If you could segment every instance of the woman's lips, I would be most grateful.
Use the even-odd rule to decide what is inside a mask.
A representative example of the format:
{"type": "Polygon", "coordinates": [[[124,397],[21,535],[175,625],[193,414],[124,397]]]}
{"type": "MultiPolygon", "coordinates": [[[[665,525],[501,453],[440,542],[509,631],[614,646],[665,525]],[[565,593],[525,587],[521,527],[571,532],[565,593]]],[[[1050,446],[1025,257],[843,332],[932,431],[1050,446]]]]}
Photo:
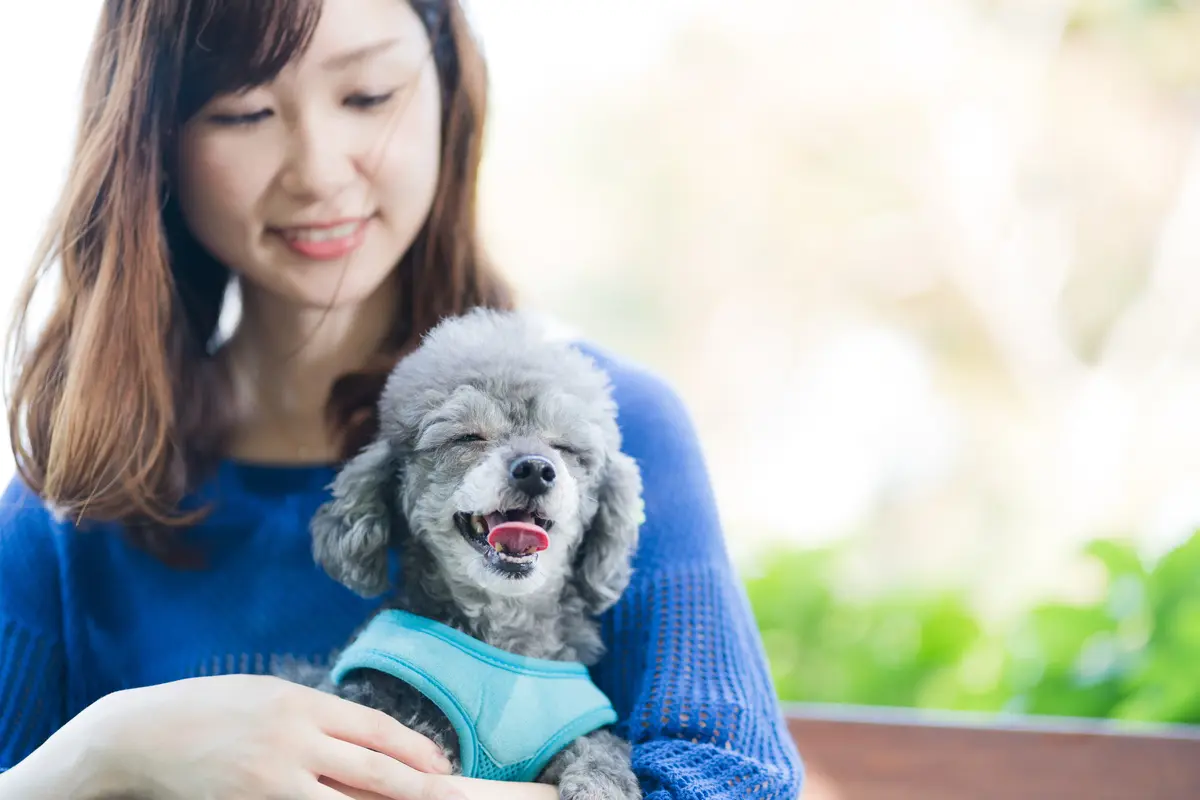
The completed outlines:
{"type": "Polygon", "coordinates": [[[274,230],[288,248],[299,255],[314,260],[335,260],[345,257],[360,247],[365,239],[369,218],[361,218],[353,220],[341,220],[330,224],[282,228],[274,230]]]}

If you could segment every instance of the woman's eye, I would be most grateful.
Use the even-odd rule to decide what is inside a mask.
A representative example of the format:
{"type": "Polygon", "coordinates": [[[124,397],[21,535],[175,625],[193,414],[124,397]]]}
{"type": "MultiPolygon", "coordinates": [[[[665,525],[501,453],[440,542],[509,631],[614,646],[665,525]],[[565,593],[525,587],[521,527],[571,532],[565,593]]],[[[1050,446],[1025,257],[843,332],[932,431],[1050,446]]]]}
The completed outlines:
{"type": "Polygon", "coordinates": [[[351,96],[344,102],[352,108],[365,109],[369,109],[381,106],[391,99],[395,93],[393,90],[382,94],[356,94],[351,96]]]}
{"type": "Polygon", "coordinates": [[[231,127],[236,126],[249,125],[267,118],[272,115],[271,109],[260,109],[260,110],[244,114],[214,114],[210,116],[210,121],[218,125],[227,126],[231,127]]]}
{"type": "MultiPolygon", "coordinates": [[[[209,119],[214,124],[227,127],[245,126],[254,124],[270,117],[274,114],[271,109],[262,109],[242,114],[226,114],[220,113],[210,115],[209,119]]],[[[379,94],[356,94],[347,98],[345,102],[349,107],[364,110],[376,108],[385,104],[395,95],[394,90],[379,94]]]]}

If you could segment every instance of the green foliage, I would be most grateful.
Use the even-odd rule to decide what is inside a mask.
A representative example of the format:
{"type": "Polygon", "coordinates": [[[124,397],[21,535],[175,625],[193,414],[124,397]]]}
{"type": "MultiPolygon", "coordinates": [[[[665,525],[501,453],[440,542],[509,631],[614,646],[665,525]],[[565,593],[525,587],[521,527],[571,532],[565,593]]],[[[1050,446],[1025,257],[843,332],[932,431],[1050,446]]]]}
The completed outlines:
{"type": "Polygon", "coordinates": [[[987,625],[975,615],[965,591],[897,589],[866,597],[839,592],[839,573],[848,552],[836,549],[771,553],[763,574],[747,579],[747,590],[762,634],[779,694],[782,700],[1022,713],[1200,724],[1200,686],[1194,666],[1200,662],[1200,531],[1152,564],[1146,564],[1128,542],[1104,539],[1091,542],[1081,555],[1103,568],[1102,588],[1091,602],[1040,602],[1002,625],[987,625]]]}

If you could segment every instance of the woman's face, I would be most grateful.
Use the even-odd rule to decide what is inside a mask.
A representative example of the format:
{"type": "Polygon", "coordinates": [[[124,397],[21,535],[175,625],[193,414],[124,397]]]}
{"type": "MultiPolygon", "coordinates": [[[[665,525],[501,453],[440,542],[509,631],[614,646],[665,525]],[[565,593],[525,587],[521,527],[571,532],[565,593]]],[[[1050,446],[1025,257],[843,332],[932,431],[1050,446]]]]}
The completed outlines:
{"type": "Polygon", "coordinates": [[[217,96],[185,125],[181,141],[178,195],[184,220],[199,242],[243,279],[245,289],[267,293],[298,306],[328,308],[361,302],[381,285],[413,241],[430,211],[438,178],[441,109],[437,75],[424,27],[408,3],[395,0],[327,0],[310,48],[271,83],[237,95],[217,96]]]}

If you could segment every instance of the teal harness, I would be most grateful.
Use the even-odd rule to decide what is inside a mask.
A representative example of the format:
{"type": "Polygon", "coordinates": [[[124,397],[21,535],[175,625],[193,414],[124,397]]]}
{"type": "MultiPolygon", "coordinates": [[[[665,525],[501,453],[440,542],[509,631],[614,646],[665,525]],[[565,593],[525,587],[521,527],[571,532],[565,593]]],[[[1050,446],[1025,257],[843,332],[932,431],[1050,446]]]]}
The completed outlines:
{"type": "Polygon", "coordinates": [[[443,624],[396,609],[381,611],[342,653],[331,671],[336,684],[353,670],[366,668],[380,671],[407,682],[431,700],[449,719],[458,735],[463,776],[519,782],[533,782],[557,753],[577,738],[617,721],[616,713],[607,697],[594,685],[584,664],[530,658],[508,653],[443,624]]]}

